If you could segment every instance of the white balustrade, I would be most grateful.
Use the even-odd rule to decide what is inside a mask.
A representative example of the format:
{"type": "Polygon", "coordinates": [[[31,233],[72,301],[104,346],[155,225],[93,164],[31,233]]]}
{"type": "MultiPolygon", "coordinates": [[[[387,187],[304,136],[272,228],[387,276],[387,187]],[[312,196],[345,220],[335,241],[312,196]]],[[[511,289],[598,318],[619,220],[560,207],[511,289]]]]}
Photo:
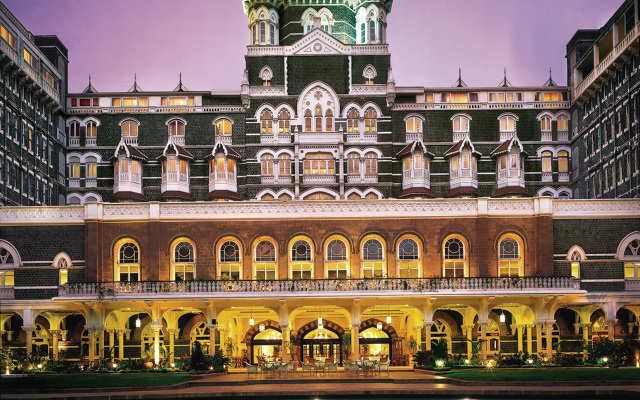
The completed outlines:
{"type": "Polygon", "coordinates": [[[336,181],[336,176],[333,174],[319,174],[315,175],[304,175],[303,178],[303,183],[308,184],[318,184],[335,183],[336,181]]]}

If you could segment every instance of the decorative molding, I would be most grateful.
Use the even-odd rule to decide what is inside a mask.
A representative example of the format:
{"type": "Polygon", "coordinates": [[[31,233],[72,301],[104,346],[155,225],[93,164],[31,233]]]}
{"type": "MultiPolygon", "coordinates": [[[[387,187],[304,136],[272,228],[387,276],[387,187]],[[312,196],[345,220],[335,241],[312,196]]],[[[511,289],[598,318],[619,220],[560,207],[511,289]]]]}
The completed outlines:
{"type": "Polygon", "coordinates": [[[84,223],[85,211],[85,207],[71,206],[62,206],[58,207],[4,207],[0,208],[0,225],[33,224],[80,224],[84,223]]]}
{"type": "Polygon", "coordinates": [[[378,84],[376,85],[352,85],[351,92],[350,94],[358,94],[379,95],[386,95],[387,89],[386,84],[378,84]]]}
{"type": "Polygon", "coordinates": [[[640,218],[640,200],[635,199],[597,200],[558,200],[553,202],[553,210],[554,218],[579,218],[577,217],[594,218],[628,217],[636,218],[640,218]]]}
{"type": "Polygon", "coordinates": [[[250,89],[250,96],[286,96],[286,90],[285,86],[251,86],[250,89]]]}

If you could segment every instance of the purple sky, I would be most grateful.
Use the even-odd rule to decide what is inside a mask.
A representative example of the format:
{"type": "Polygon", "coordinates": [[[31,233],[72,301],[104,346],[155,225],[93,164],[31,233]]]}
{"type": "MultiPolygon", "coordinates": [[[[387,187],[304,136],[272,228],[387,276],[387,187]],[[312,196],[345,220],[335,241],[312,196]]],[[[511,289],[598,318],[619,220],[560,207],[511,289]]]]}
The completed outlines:
{"type": "MultiPolygon", "coordinates": [[[[69,91],[78,92],[86,88],[89,72],[96,88],[103,92],[128,90],[133,82],[133,74],[137,73],[139,85],[146,91],[172,90],[178,84],[178,73],[182,72],[184,85],[190,90],[239,90],[248,40],[247,18],[243,11],[241,0],[89,0],[2,0],[12,13],[34,34],[56,34],[70,51],[69,91]]],[[[597,28],[603,25],[624,1],[616,0],[396,0],[388,19],[388,37],[396,83],[401,86],[451,86],[457,78],[458,68],[462,68],[462,79],[470,86],[495,86],[502,80],[504,66],[510,81],[514,86],[541,85],[547,80],[550,66],[557,84],[566,84],[565,46],[577,29],[597,28]]]]}

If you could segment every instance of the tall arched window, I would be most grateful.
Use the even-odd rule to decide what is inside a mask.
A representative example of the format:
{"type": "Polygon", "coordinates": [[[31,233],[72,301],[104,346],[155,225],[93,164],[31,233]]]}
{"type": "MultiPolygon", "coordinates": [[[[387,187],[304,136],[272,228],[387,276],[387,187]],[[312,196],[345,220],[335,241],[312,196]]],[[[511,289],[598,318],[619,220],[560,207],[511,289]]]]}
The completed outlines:
{"type": "Polygon", "coordinates": [[[271,112],[272,111],[266,110],[262,113],[261,118],[261,132],[270,134],[273,133],[273,116],[271,112]]]}
{"type": "Polygon", "coordinates": [[[325,263],[326,277],[329,279],[347,279],[350,274],[349,267],[349,255],[348,246],[342,238],[335,237],[335,238],[329,240],[326,246],[325,253],[325,263]]]}
{"type": "Polygon", "coordinates": [[[541,119],[541,131],[544,132],[551,132],[552,129],[551,126],[552,121],[551,117],[546,116],[541,119]]]}
{"type": "Polygon", "coordinates": [[[122,282],[136,282],[140,280],[140,257],[138,244],[130,239],[122,239],[115,246],[115,257],[116,262],[114,274],[114,280],[122,282]]]}
{"type": "Polygon", "coordinates": [[[558,131],[567,131],[568,129],[567,118],[564,116],[559,116],[557,120],[557,127],[558,131]]]}
{"type": "Polygon", "coordinates": [[[380,240],[376,238],[365,239],[363,243],[361,252],[362,256],[362,273],[364,278],[383,277],[386,271],[384,246],[380,240]]]}
{"type": "Polygon", "coordinates": [[[313,249],[310,242],[306,238],[300,237],[292,239],[289,251],[289,266],[292,279],[311,279],[313,276],[313,249]]]}
{"type": "Polygon", "coordinates": [[[254,272],[256,280],[273,280],[277,279],[277,254],[275,245],[269,240],[264,239],[260,241],[254,248],[254,272]]]}
{"type": "Polygon", "coordinates": [[[97,126],[95,122],[91,121],[89,121],[86,125],[86,135],[87,139],[95,139],[97,135],[97,126]]]}
{"type": "Polygon", "coordinates": [[[263,176],[267,176],[275,174],[274,173],[274,156],[270,154],[264,154],[260,157],[261,163],[261,173],[263,176]]]}
{"type": "Polygon", "coordinates": [[[308,153],[304,162],[304,174],[322,175],[335,174],[335,160],[331,154],[332,153],[310,153],[309,155],[308,153]]]}
{"type": "Polygon", "coordinates": [[[0,239],[0,286],[14,286],[14,269],[20,265],[19,255],[14,247],[10,244],[4,243],[0,239]]]}
{"type": "Polygon", "coordinates": [[[179,120],[173,120],[169,122],[169,135],[173,137],[180,137],[184,136],[185,132],[185,125],[183,121],[179,120]]]}
{"type": "Polygon", "coordinates": [[[558,154],[558,172],[561,173],[567,173],[568,171],[568,152],[566,151],[559,151],[558,154]]]}
{"type": "Polygon", "coordinates": [[[618,258],[624,261],[625,278],[640,278],[640,234],[636,233],[629,235],[623,240],[622,245],[619,247],[618,258]],[[624,242],[629,242],[625,247],[624,244],[624,242]],[[624,246],[623,250],[619,248],[623,246],[624,246]],[[620,255],[620,250],[622,250],[622,255],[620,255]]]}
{"type": "Polygon", "coordinates": [[[290,120],[291,118],[289,113],[287,110],[283,110],[278,114],[279,133],[289,133],[290,131],[290,120]]]}
{"type": "Polygon", "coordinates": [[[80,136],[80,125],[78,122],[74,121],[70,123],[69,128],[69,137],[72,138],[79,138],[80,136]]]}
{"type": "Polygon", "coordinates": [[[215,134],[218,136],[230,136],[231,134],[231,121],[227,119],[219,119],[221,120],[217,121],[215,125],[216,129],[215,134]]]}
{"type": "Polygon", "coordinates": [[[397,262],[399,275],[400,278],[416,278],[420,277],[421,263],[421,256],[420,247],[415,239],[411,238],[403,238],[398,244],[397,254],[398,258],[397,262]]]}
{"type": "Polygon", "coordinates": [[[508,235],[500,240],[499,247],[499,258],[498,273],[499,277],[517,277],[522,276],[523,272],[522,245],[521,240],[514,235],[508,235]]]}
{"type": "Polygon", "coordinates": [[[175,242],[172,251],[172,259],[171,270],[172,280],[177,281],[190,281],[195,279],[195,264],[196,260],[195,251],[195,247],[191,241],[187,239],[180,239],[175,242]]]}
{"type": "Polygon", "coordinates": [[[360,173],[360,156],[357,152],[352,152],[347,155],[347,164],[348,174],[353,174],[355,175],[360,173]]]}
{"type": "Polygon", "coordinates": [[[219,273],[219,277],[222,279],[228,279],[237,280],[242,279],[242,255],[239,244],[233,239],[230,238],[223,241],[219,247],[218,251],[219,273]]]}
{"type": "Polygon", "coordinates": [[[500,120],[500,131],[503,132],[511,132],[515,131],[515,119],[509,116],[506,116],[501,119],[500,120]]]}
{"type": "Polygon", "coordinates": [[[326,117],[325,121],[326,125],[325,129],[326,131],[327,132],[332,132],[333,130],[333,114],[331,110],[329,109],[328,108],[325,115],[326,117]]]}
{"type": "Polygon", "coordinates": [[[126,138],[127,137],[137,137],[138,135],[138,124],[134,121],[127,121],[122,124],[122,136],[126,138]]]}
{"type": "Polygon", "coordinates": [[[377,131],[376,114],[372,109],[368,109],[365,113],[365,132],[375,132],[377,131]]]}
{"type": "Polygon", "coordinates": [[[406,120],[406,132],[409,133],[422,133],[422,120],[416,117],[411,117],[406,120]]]}
{"type": "Polygon", "coordinates": [[[469,130],[469,121],[466,117],[460,116],[453,119],[453,132],[468,132],[469,130]]]}
{"type": "Polygon", "coordinates": [[[463,277],[468,276],[468,263],[466,247],[466,241],[463,237],[456,235],[445,240],[443,247],[443,253],[444,257],[443,264],[443,277],[463,277]]]}
{"type": "Polygon", "coordinates": [[[310,110],[308,108],[305,112],[305,119],[304,117],[305,123],[305,132],[312,132],[312,115],[310,110]]]}
{"type": "Polygon", "coordinates": [[[315,131],[317,132],[321,132],[322,130],[322,121],[323,117],[322,113],[322,109],[318,104],[315,109],[315,131]]]}
{"type": "Polygon", "coordinates": [[[348,112],[347,117],[347,132],[359,132],[359,116],[357,111],[358,110],[352,109],[348,112]]]}
{"type": "Polygon", "coordinates": [[[370,152],[366,153],[364,158],[365,168],[365,174],[377,174],[377,154],[373,152],[370,152]]]}
{"type": "Polygon", "coordinates": [[[287,175],[291,175],[291,155],[287,153],[282,153],[278,156],[279,160],[279,172],[280,176],[287,175]]]}
{"type": "Polygon", "coordinates": [[[545,151],[541,153],[542,159],[542,172],[552,172],[552,153],[549,151],[545,151]]]}

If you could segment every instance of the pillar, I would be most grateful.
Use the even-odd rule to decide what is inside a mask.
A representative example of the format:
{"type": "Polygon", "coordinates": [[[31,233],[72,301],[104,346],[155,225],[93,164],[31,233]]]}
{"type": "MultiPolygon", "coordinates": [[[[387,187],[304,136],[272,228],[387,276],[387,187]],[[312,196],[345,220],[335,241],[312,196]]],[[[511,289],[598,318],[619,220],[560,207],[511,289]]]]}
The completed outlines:
{"type": "Polygon", "coordinates": [[[26,351],[28,357],[32,354],[32,334],[35,329],[35,327],[23,327],[22,329],[25,331],[26,335],[25,334],[26,340],[26,351]]]}
{"type": "Polygon", "coordinates": [[[537,323],[535,324],[536,330],[536,343],[537,341],[536,348],[536,353],[540,353],[543,351],[542,344],[542,335],[543,337],[542,328],[542,323],[537,323]]]}
{"type": "MultiPolygon", "coordinates": [[[[290,338],[290,328],[288,324],[282,324],[281,322],[280,326],[282,331],[282,352],[281,350],[282,358],[282,362],[285,363],[289,361],[289,358],[287,353],[288,349],[289,348],[286,348],[290,338]]],[[[339,360],[339,354],[337,359],[339,360]]],[[[291,358],[293,359],[293,354],[291,358]]],[[[335,359],[335,354],[334,357],[335,359]]]]}
{"type": "Polygon", "coordinates": [[[473,356],[473,348],[472,337],[473,329],[474,325],[462,325],[462,327],[465,332],[466,337],[467,341],[466,343],[467,351],[467,359],[471,360],[473,356]]]}
{"type": "Polygon", "coordinates": [[[613,342],[615,339],[614,334],[615,336],[615,324],[616,320],[608,320],[604,322],[606,322],[608,330],[608,339],[613,342]]]}
{"type": "Polygon", "coordinates": [[[54,360],[58,360],[59,351],[58,350],[58,336],[59,332],[56,330],[50,330],[50,334],[52,335],[52,344],[53,358],[54,360]]]}
{"type": "Polygon", "coordinates": [[[359,330],[360,324],[354,324],[353,323],[351,332],[352,338],[353,352],[354,356],[354,360],[358,360],[360,359],[359,348],[359,330]]]}
{"type": "Polygon", "coordinates": [[[159,333],[162,327],[162,325],[158,324],[152,324],[151,327],[154,333],[154,363],[156,367],[159,366],[160,360],[160,352],[159,333]]]}
{"type": "Polygon", "coordinates": [[[124,360],[124,336],[125,330],[123,329],[119,329],[118,332],[118,343],[119,357],[118,355],[119,360],[124,360]]]}
{"type": "MultiPolygon", "coordinates": [[[[169,363],[173,363],[174,362],[174,358],[175,348],[174,343],[175,335],[178,330],[174,328],[170,329],[167,329],[167,330],[169,337],[169,363]]],[[[210,343],[210,348],[215,347],[214,343],[210,343]]]]}
{"type": "Polygon", "coordinates": [[[96,328],[92,327],[88,327],[87,329],[89,338],[89,350],[88,359],[91,364],[95,361],[95,338],[96,328]]]}
{"type": "Polygon", "coordinates": [[[104,336],[105,330],[101,326],[98,330],[99,339],[98,344],[98,355],[100,360],[104,359],[105,334],[104,336]]]}
{"type": "Polygon", "coordinates": [[[2,344],[3,336],[4,335],[6,331],[4,330],[0,330],[0,349],[2,348],[2,344]]]}
{"type": "Polygon", "coordinates": [[[422,341],[422,328],[425,326],[422,324],[420,325],[415,325],[415,330],[414,337],[416,341],[416,348],[417,352],[422,350],[422,345],[421,347],[422,341]]]}
{"type": "Polygon", "coordinates": [[[486,360],[487,356],[487,343],[486,330],[488,323],[486,322],[482,322],[481,324],[480,322],[481,332],[481,351],[483,359],[486,360]]]}
{"type": "Polygon", "coordinates": [[[430,321],[424,323],[426,330],[425,342],[426,346],[426,351],[430,351],[431,349],[431,330],[433,323],[434,322],[430,321]]]}
{"type": "Polygon", "coordinates": [[[552,333],[553,325],[555,321],[547,321],[545,322],[546,332],[546,355],[548,360],[552,359],[553,352],[552,343],[552,333]]]}
{"type": "Polygon", "coordinates": [[[117,358],[115,356],[114,349],[115,351],[115,331],[114,329],[110,329],[107,331],[109,335],[109,340],[108,347],[110,351],[110,355],[113,359],[117,358]]]}
{"type": "Polygon", "coordinates": [[[533,339],[532,335],[533,329],[534,324],[528,324],[526,325],[527,333],[527,352],[529,355],[533,354],[533,339]]]}
{"type": "Polygon", "coordinates": [[[518,348],[518,352],[522,352],[524,351],[523,346],[523,333],[524,325],[517,324],[519,325],[513,325],[514,328],[517,329],[517,338],[518,348]]]}
{"type": "MultiPolygon", "coordinates": [[[[215,353],[215,340],[216,326],[218,325],[212,324],[208,324],[207,326],[209,330],[209,355],[214,357],[215,353]]],[[[227,354],[227,357],[232,357],[235,355],[231,354],[227,354]]],[[[173,338],[171,338],[171,341],[173,341],[173,338]]],[[[172,337],[171,333],[170,336],[172,337]]]]}
{"type": "Polygon", "coordinates": [[[220,349],[224,352],[226,353],[227,330],[227,328],[222,327],[218,326],[217,329],[219,333],[220,345],[220,349]]]}

